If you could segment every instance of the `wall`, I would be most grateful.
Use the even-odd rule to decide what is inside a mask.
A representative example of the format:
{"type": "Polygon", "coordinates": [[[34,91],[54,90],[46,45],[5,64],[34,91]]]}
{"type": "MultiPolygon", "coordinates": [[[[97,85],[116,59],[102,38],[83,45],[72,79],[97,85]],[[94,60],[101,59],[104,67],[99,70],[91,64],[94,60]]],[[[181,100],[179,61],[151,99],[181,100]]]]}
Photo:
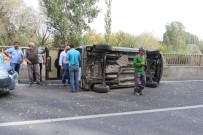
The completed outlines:
{"type": "Polygon", "coordinates": [[[162,80],[184,80],[186,79],[188,80],[192,79],[190,80],[199,79],[203,79],[203,66],[164,66],[164,71],[162,76],[162,80]]]}
{"type": "MultiPolygon", "coordinates": [[[[203,79],[203,66],[164,66],[164,68],[162,78],[161,80],[163,81],[168,80],[183,80],[188,79],[186,80],[194,79],[192,80],[197,79],[203,79]]],[[[28,80],[28,76],[27,65],[23,65],[22,63],[20,71],[20,79],[23,80],[28,80]]],[[[42,72],[43,80],[45,80],[45,65],[43,65],[43,70],[42,72]]]]}

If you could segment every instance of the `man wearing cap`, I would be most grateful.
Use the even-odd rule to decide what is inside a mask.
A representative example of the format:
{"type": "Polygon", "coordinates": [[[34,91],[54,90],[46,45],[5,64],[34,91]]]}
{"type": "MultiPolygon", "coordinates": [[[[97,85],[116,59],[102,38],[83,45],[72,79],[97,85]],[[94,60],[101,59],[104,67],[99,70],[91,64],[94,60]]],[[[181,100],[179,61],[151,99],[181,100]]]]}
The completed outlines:
{"type": "Polygon", "coordinates": [[[34,46],[36,45],[32,42],[29,42],[28,47],[29,47],[26,51],[25,55],[25,59],[27,63],[27,64],[29,79],[30,83],[29,81],[29,87],[31,87],[33,83],[33,72],[35,72],[36,78],[36,80],[37,84],[42,85],[42,82],[40,82],[40,72],[39,68],[38,53],[38,49],[34,46]]]}
{"type": "Polygon", "coordinates": [[[135,56],[133,63],[134,68],[135,72],[134,76],[135,82],[134,89],[134,93],[137,95],[143,95],[143,93],[142,92],[145,86],[146,82],[145,68],[146,64],[145,59],[145,52],[144,48],[140,47],[142,48],[139,48],[139,54],[135,56]]]}

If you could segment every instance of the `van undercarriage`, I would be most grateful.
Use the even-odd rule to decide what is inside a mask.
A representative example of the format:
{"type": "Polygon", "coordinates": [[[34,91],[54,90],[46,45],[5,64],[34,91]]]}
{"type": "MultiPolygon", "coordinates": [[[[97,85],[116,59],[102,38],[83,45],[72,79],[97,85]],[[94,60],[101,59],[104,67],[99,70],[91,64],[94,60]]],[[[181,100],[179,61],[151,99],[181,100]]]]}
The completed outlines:
{"type": "MultiPolygon", "coordinates": [[[[110,45],[91,45],[87,46],[82,46],[77,49],[81,52],[81,88],[82,88],[86,90],[93,90],[99,92],[108,92],[109,88],[114,88],[133,87],[134,85],[134,74],[133,61],[136,54],[138,54],[138,49],[132,48],[118,47],[114,47],[110,45]]],[[[163,69],[163,63],[162,56],[158,50],[154,50],[156,51],[147,51],[146,54],[147,66],[145,70],[146,70],[146,86],[151,87],[157,87],[162,75],[163,69]]]]}

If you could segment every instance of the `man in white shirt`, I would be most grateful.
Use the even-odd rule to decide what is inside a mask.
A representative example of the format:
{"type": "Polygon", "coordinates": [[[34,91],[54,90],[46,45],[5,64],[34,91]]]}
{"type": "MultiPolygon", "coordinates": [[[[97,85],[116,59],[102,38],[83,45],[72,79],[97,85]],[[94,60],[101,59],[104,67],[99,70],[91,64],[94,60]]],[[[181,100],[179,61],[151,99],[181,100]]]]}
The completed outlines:
{"type": "Polygon", "coordinates": [[[67,85],[68,84],[69,85],[70,84],[69,69],[69,61],[66,60],[66,54],[70,48],[71,47],[67,46],[63,49],[65,50],[60,53],[59,64],[61,66],[62,74],[62,83],[64,87],[66,83],[66,79],[68,79],[67,85]]]}

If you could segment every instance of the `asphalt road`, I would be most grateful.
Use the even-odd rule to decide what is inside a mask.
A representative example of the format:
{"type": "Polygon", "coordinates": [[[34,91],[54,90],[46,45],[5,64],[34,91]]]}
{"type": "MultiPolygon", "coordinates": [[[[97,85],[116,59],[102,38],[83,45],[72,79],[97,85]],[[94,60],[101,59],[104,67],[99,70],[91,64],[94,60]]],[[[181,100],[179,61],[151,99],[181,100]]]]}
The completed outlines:
{"type": "Polygon", "coordinates": [[[29,89],[26,84],[21,84],[18,89],[0,97],[0,135],[80,135],[191,135],[203,135],[203,81],[178,81],[176,82],[162,82],[158,88],[145,88],[143,96],[139,96],[133,95],[133,88],[117,89],[111,90],[109,93],[103,94],[90,91],[81,91],[78,93],[71,93],[69,87],[64,87],[56,85],[47,85],[41,86],[35,85],[29,89]]]}

